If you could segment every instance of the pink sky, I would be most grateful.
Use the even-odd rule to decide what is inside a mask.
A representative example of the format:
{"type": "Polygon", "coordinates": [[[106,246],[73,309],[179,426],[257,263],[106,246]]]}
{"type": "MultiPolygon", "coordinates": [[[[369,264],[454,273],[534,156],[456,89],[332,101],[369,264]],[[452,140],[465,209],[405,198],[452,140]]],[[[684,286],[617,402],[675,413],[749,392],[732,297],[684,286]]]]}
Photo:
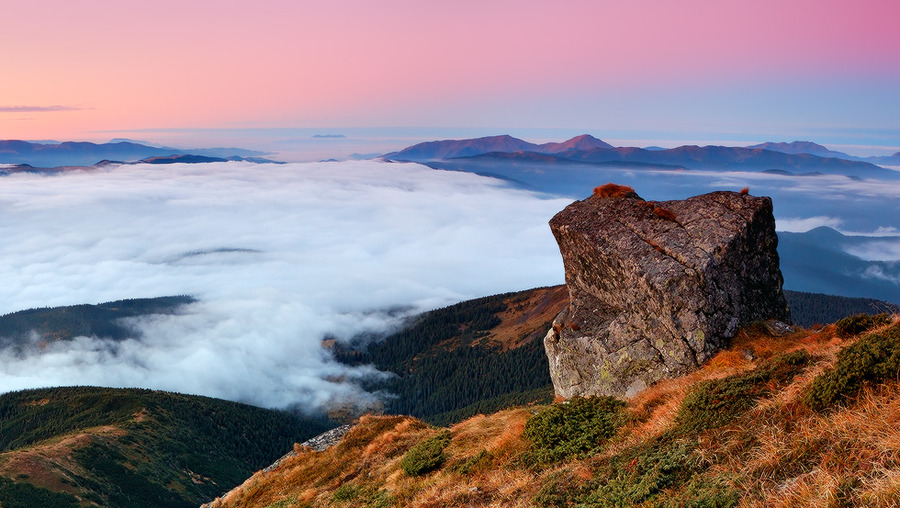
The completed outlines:
{"type": "Polygon", "coordinates": [[[886,138],[900,136],[900,30],[900,3],[895,0],[763,0],[738,2],[729,0],[556,0],[460,0],[442,3],[419,0],[242,1],[160,0],[149,2],[97,0],[33,0],[5,3],[0,34],[0,139],[109,139],[111,131],[163,128],[349,127],[364,126],[536,127],[589,129],[652,129],[785,135],[808,128],[881,130],[886,138]]]}

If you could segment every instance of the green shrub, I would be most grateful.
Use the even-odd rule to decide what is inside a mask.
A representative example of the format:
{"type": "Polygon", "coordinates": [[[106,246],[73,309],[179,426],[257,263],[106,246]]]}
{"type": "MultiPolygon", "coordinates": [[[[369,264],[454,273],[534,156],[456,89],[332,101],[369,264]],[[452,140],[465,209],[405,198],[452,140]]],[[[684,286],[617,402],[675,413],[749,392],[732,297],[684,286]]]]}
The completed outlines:
{"type": "Polygon", "coordinates": [[[609,464],[606,478],[598,478],[596,488],[578,501],[588,506],[613,507],[628,507],[637,505],[654,499],[665,491],[677,488],[687,483],[700,468],[700,460],[695,452],[696,442],[689,440],[673,440],[668,437],[630,449],[618,456],[609,464]]]}
{"type": "Polygon", "coordinates": [[[583,457],[599,451],[625,421],[623,409],[627,404],[612,397],[577,397],[565,402],[551,405],[529,418],[525,425],[523,436],[532,443],[531,458],[538,463],[550,463],[573,457],[583,457]]]}
{"type": "Polygon", "coordinates": [[[741,498],[741,492],[736,489],[724,478],[715,476],[711,477],[697,475],[692,478],[690,482],[673,495],[653,505],[662,508],[732,508],[738,505],[741,498]]]}
{"type": "Polygon", "coordinates": [[[436,469],[443,463],[446,457],[443,451],[451,440],[451,434],[449,430],[444,430],[437,435],[422,441],[409,450],[400,461],[400,466],[408,476],[418,476],[423,475],[436,469]]]}
{"type": "Polygon", "coordinates": [[[803,398],[804,403],[813,410],[822,411],[855,397],[863,386],[875,384],[897,378],[900,373],[900,326],[894,326],[882,332],[866,335],[855,343],[839,351],[835,365],[815,378],[808,388],[803,398]]]}
{"type": "Polygon", "coordinates": [[[695,433],[727,424],[754,406],[757,399],[764,397],[775,387],[786,385],[802,370],[809,361],[809,354],[802,349],[780,356],[750,372],[700,383],[685,397],[676,416],[676,426],[683,433],[695,433]]]}
{"type": "Polygon", "coordinates": [[[890,322],[890,317],[885,313],[873,315],[863,313],[846,317],[840,320],[835,323],[837,336],[843,338],[854,336],[876,327],[885,325],[890,322]]]}
{"type": "Polygon", "coordinates": [[[361,487],[350,484],[344,484],[334,491],[332,495],[332,499],[337,502],[351,501],[357,499],[360,495],[362,491],[361,487]]]}
{"type": "Polygon", "coordinates": [[[467,475],[472,472],[490,468],[494,456],[486,450],[483,450],[474,456],[459,462],[452,467],[452,470],[460,474],[467,475]]]}

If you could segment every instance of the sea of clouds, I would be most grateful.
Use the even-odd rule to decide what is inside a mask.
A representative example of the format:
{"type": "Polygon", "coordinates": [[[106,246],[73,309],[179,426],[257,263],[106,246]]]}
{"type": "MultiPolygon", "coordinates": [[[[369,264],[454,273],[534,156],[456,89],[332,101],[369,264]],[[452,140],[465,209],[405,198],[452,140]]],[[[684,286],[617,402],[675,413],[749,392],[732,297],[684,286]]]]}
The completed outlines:
{"type": "Polygon", "coordinates": [[[463,173],[435,171],[419,165],[362,161],[358,162],[261,165],[243,163],[152,165],[130,165],[52,175],[17,173],[0,178],[0,315],[28,308],[104,302],[118,299],[187,294],[199,299],[180,314],[144,317],[128,323],[141,333],[123,342],[88,336],[39,348],[0,351],[0,392],[43,386],[92,385],[153,388],[218,397],[272,407],[320,408],[344,400],[366,399],[357,381],[380,374],[369,367],[348,367],[335,362],[320,343],[326,335],[349,338],[363,331],[391,331],[402,316],[474,297],[564,282],[562,262],[546,221],[570,202],[509,188],[498,180],[463,173]]]}

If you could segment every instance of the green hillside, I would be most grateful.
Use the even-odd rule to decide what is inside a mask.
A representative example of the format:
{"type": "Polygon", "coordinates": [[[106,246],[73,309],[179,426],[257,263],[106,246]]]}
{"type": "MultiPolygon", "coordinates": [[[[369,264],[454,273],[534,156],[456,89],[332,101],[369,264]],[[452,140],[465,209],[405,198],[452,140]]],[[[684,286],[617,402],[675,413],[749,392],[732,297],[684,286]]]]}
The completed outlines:
{"type": "Polygon", "coordinates": [[[158,507],[193,507],[229,489],[257,470],[268,465],[300,442],[327,429],[329,422],[212,398],[138,389],[75,387],[19,391],[0,395],[0,506],[42,507],[47,506],[158,507]]]}
{"type": "MultiPolygon", "coordinates": [[[[385,411],[392,414],[411,415],[433,424],[446,425],[480,413],[489,413],[508,407],[534,402],[546,403],[553,399],[553,391],[542,340],[556,315],[567,304],[567,292],[564,285],[497,295],[466,301],[417,316],[403,329],[360,350],[338,343],[332,345],[336,358],[347,363],[372,363],[380,370],[394,373],[397,377],[366,387],[372,391],[380,390],[397,396],[386,399],[385,411]]],[[[900,313],[900,306],[877,300],[785,291],[794,322],[800,326],[831,323],[850,315],[862,313],[900,313]]]]}
{"type": "Polygon", "coordinates": [[[175,296],[119,300],[95,305],[87,304],[47,308],[37,308],[24,310],[0,316],[0,347],[15,345],[34,332],[44,341],[68,340],[78,336],[94,336],[119,340],[134,336],[135,332],[122,323],[121,319],[131,317],[154,314],[171,314],[177,312],[182,306],[196,301],[192,296],[175,296]]]}
{"type": "Polygon", "coordinates": [[[566,304],[567,293],[563,285],[481,298],[464,302],[418,316],[405,328],[371,345],[363,351],[342,349],[340,344],[335,345],[336,358],[347,362],[372,363],[380,370],[396,373],[397,377],[366,387],[373,392],[378,390],[397,395],[385,400],[385,412],[411,415],[433,423],[444,424],[482,412],[491,412],[503,407],[535,401],[549,402],[554,397],[542,340],[554,317],[566,304]]]}

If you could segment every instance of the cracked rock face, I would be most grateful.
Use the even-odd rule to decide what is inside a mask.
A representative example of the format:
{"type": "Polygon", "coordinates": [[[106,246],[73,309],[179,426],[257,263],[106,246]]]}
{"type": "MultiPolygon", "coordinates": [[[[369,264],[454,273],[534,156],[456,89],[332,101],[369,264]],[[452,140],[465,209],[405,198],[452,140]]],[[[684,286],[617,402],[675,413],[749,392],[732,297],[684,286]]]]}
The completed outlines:
{"type": "Polygon", "coordinates": [[[774,319],[789,322],[791,316],[783,293],[771,199],[730,192],[715,192],[680,201],[646,202],[633,192],[619,192],[620,197],[602,197],[597,194],[568,206],[549,222],[563,257],[570,304],[556,318],[544,341],[556,394],[568,398],[574,396],[606,395],[631,397],[659,379],[682,375],[694,370],[733,337],[739,327],[758,320],[774,319]]]}

